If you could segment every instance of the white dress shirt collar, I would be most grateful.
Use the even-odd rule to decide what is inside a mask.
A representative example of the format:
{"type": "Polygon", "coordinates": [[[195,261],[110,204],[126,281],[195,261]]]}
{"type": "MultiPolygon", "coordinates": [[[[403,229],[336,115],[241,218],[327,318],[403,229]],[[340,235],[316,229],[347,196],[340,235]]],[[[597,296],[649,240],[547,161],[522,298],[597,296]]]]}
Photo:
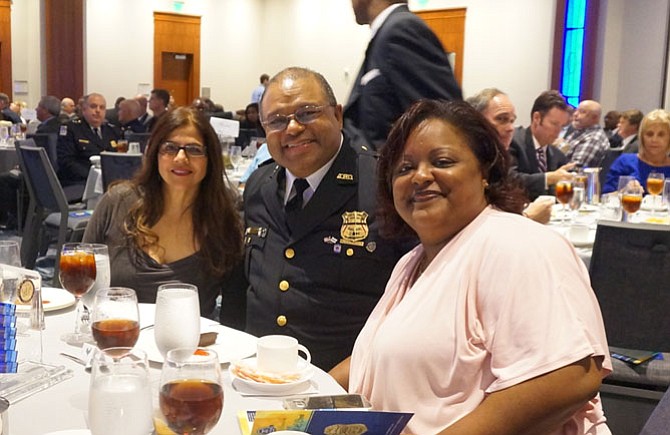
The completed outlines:
{"type": "Polygon", "coordinates": [[[374,18],[370,25],[371,34],[370,39],[374,38],[374,37],[379,29],[383,24],[392,11],[401,6],[407,3],[397,3],[389,6],[381,12],[378,16],[374,18]]]}
{"type": "MultiPolygon", "coordinates": [[[[337,151],[329,161],[315,172],[305,178],[310,186],[303,194],[303,204],[306,204],[311,198],[332,165],[340,151],[343,143],[343,135],[341,134],[340,144],[337,151]]],[[[293,188],[294,181],[298,178],[287,169],[286,170],[286,186],[284,196],[284,206],[288,202],[292,195],[294,195],[293,188]]]]}

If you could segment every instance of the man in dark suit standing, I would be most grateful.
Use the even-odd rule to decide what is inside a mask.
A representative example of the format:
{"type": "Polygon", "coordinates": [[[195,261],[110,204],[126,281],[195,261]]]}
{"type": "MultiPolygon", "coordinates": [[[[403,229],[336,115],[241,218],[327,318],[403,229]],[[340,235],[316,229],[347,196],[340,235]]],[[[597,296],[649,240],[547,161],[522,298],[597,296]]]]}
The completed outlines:
{"type": "MultiPolygon", "coordinates": [[[[387,279],[403,251],[399,245],[379,238],[376,214],[376,155],[351,142],[342,131],[342,106],[337,104],[331,87],[320,74],[301,68],[288,68],[271,78],[261,99],[261,119],[266,130],[268,148],[274,160],[258,168],[251,176],[244,191],[246,261],[244,266],[250,286],[247,292],[247,331],[255,335],[281,334],[294,336],[311,351],[313,363],[327,371],[350,354],[356,337],[384,290],[387,279]]],[[[225,294],[222,310],[235,308],[227,305],[225,294]]]]}
{"type": "Polygon", "coordinates": [[[570,114],[569,107],[564,98],[559,92],[553,90],[544,92],[537,97],[531,110],[531,125],[527,128],[520,127],[516,129],[510,148],[513,164],[512,171],[517,173],[521,178],[528,192],[528,196],[532,200],[543,194],[553,194],[555,184],[562,179],[568,179],[573,176],[568,171],[574,167],[575,163],[569,163],[565,155],[556,147],[552,145],[557,138],[561,130],[570,121],[570,114]]]}
{"type": "Polygon", "coordinates": [[[84,97],[82,112],[82,117],[60,127],[58,146],[58,176],[63,186],[80,185],[82,194],[91,165],[89,158],[94,155],[99,155],[101,151],[114,151],[116,147],[116,141],[121,138],[121,131],[116,127],[105,123],[106,103],[105,99],[101,94],[92,93],[84,97]]]}
{"type": "Polygon", "coordinates": [[[344,129],[355,138],[359,138],[375,149],[383,146],[392,125],[412,103],[422,98],[439,99],[461,99],[462,95],[443,47],[437,37],[421,19],[409,11],[406,1],[382,0],[351,0],[357,24],[370,24],[372,35],[365,57],[344,110],[344,129]]]}

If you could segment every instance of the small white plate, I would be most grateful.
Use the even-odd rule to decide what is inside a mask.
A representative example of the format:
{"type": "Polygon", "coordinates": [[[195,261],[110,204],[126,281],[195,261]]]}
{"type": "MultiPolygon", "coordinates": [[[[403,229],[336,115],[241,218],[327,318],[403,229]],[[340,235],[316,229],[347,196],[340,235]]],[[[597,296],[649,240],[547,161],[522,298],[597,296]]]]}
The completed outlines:
{"type": "MultiPolygon", "coordinates": [[[[74,305],[76,301],[74,296],[66,290],[64,289],[48,287],[41,287],[43,306],[45,312],[53,311],[65,308],[74,305]]],[[[30,303],[25,305],[17,305],[15,309],[19,312],[30,312],[31,307],[30,303]]]]}
{"type": "Polygon", "coordinates": [[[277,394],[292,392],[294,393],[313,377],[314,371],[311,365],[306,361],[300,357],[298,361],[298,372],[300,376],[296,381],[281,384],[277,384],[258,382],[241,378],[236,375],[233,370],[237,363],[252,367],[256,367],[256,363],[257,359],[255,357],[245,359],[241,361],[234,361],[229,368],[229,373],[233,382],[238,382],[251,389],[258,392],[277,394]]]}
{"type": "MultiPolygon", "coordinates": [[[[248,357],[256,353],[256,348],[257,338],[247,333],[220,325],[214,325],[203,327],[201,324],[201,333],[209,332],[213,331],[219,333],[214,344],[205,348],[213,350],[217,353],[221,364],[248,357]]],[[[140,335],[136,346],[146,352],[149,360],[153,362],[163,363],[164,359],[156,345],[154,335],[154,328],[150,328],[140,332],[140,335]]]]}
{"type": "Polygon", "coordinates": [[[594,239],[584,240],[579,240],[581,241],[570,239],[570,241],[574,247],[592,247],[594,243],[594,239]]]}

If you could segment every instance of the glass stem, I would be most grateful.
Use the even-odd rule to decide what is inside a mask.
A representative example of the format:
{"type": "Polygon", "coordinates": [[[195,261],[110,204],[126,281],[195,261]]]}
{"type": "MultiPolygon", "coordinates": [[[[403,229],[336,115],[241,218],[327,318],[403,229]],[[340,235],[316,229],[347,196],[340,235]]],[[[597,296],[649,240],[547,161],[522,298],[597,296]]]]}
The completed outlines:
{"type": "Polygon", "coordinates": [[[77,300],[77,308],[75,322],[75,326],[74,330],[76,334],[84,334],[88,333],[89,329],[88,318],[88,311],[80,297],[77,300]],[[83,317],[86,316],[86,319],[83,317]]]}

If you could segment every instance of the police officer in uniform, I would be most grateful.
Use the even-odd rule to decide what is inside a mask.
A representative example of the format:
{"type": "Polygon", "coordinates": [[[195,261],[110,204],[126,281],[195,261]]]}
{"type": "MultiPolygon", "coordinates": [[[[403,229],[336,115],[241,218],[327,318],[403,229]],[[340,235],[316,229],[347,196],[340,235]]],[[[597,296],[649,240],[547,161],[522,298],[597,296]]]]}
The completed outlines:
{"type": "MultiPolygon", "coordinates": [[[[82,118],[76,119],[60,127],[58,146],[58,176],[63,186],[78,186],[79,198],[81,198],[91,165],[89,158],[94,155],[99,155],[101,151],[115,151],[116,143],[121,137],[121,131],[115,126],[105,123],[106,102],[103,96],[95,92],[86,96],[83,103],[82,118]]],[[[68,194],[68,200],[72,196],[77,196],[68,194]]]]}
{"type": "MultiPolygon", "coordinates": [[[[382,293],[395,263],[407,249],[379,237],[376,215],[376,155],[351,143],[342,133],[342,106],[337,103],[330,86],[320,74],[303,68],[288,68],[275,76],[268,84],[261,103],[261,118],[266,129],[268,146],[274,161],[256,170],[247,182],[244,195],[246,256],[245,269],[250,284],[247,294],[247,331],[255,335],[282,334],[295,337],[311,351],[312,363],[327,371],[350,354],[356,337],[382,293]]],[[[223,311],[228,310],[224,294],[223,311]]]]}

